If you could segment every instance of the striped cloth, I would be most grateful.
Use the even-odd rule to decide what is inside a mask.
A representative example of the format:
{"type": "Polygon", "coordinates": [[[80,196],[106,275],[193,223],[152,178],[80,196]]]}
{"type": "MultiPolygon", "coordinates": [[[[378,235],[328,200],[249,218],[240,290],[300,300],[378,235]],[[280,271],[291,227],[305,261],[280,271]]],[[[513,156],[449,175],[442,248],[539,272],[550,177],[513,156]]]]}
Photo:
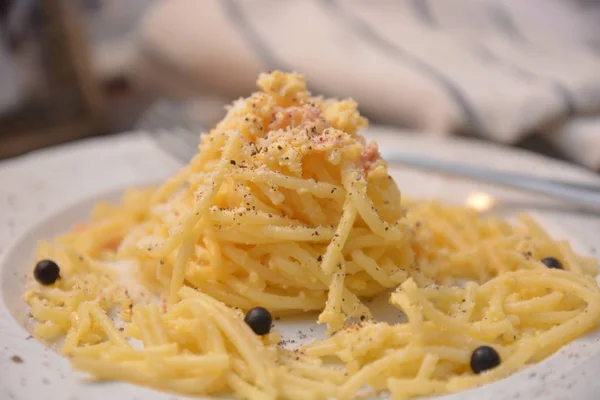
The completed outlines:
{"type": "Polygon", "coordinates": [[[172,91],[216,94],[227,99],[253,90],[256,75],[261,71],[275,69],[299,71],[306,76],[312,91],[330,96],[350,96],[358,101],[363,112],[378,123],[394,124],[433,134],[470,134],[509,144],[517,143],[529,135],[544,135],[575,161],[600,171],[600,117],[600,70],[600,2],[596,0],[561,1],[557,0],[306,0],[166,0],[157,3],[148,13],[140,26],[137,38],[141,71],[161,81],[160,86],[172,91]]]}

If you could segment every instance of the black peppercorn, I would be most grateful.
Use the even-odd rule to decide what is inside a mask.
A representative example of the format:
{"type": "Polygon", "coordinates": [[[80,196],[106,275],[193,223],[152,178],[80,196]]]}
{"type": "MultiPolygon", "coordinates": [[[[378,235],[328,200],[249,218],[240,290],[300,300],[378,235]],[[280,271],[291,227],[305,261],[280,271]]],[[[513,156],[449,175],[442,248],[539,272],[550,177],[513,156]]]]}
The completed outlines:
{"type": "Polygon", "coordinates": [[[60,269],[58,265],[54,261],[50,260],[40,260],[36,265],[34,271],[34,278],[40,283],[44,285],[50,285],[56,282],[60,275],[60,269]]]}
{"type": "Polygon", "coordinates": [[[262,307],[255,307],[250,309],[245,316],[244,320],[249,327],[253,330],[255,334],[260,335],[265,335],[269,333],[271,328],[272,321],[272,317],[269,311],[262,307]]]}
{"type": "Polygon", "coordinates": [[[487,370],[492,369],[500,365],[501,361],[500,357],[496,350],[491,347],[487,346],[480,346],[474,350],[471,356],[470,364],[472,371],[476,374],[480,373],[487,370]]]}
{"type": "Polygon", "coordinates": [[[562,264],[559,260],[554,257],[546,257],[542,259],[541,258],[541,262],[547,266],[548,268],[555,269],[564,269],[564,268],[562,264]]]}

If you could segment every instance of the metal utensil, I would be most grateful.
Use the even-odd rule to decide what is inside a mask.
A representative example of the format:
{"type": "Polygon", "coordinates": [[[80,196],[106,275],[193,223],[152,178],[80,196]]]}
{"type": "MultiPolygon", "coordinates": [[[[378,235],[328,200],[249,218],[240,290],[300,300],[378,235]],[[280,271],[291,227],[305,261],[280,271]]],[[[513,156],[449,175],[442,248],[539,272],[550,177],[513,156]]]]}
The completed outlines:
{"type": "Polygon", "coordinates": [[[381,155],[391,164],[401,164],[426,170],[493,184],[539,194],[566,201],[578,206],[600,212],[600,185],[560,181],[552,179],[542,178],[520,173],[505,172],[481,167],[443,161],[424,157],[383,150],[381,155]]]}

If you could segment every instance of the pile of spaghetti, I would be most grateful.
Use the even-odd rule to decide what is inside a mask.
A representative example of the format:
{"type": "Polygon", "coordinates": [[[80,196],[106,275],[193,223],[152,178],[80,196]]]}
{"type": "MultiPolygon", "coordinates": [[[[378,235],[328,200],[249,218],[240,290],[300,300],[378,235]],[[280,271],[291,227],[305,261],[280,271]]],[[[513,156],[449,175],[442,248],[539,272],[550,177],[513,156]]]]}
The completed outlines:
{"type": "Polygon", "coordinates": [[[436,203],[402,203],[399,191],[374,143],[369,144],[356,132],[367,124],[352,100],[329,100],[310,96],[300,75],[275,72],[259,76],[260,92],[234,103],[221,123],[201,139],[200,151],[187,166],[160,187],[128,191],[119,205],[98,204],[90,221],[54,241],[39,243],[37,260],[50,260],[60,267],[60,278],[48,284],[33,283],[25,295],[35,322],[35,336],[49,342],[59,342],[75,368],[89,373],[94,379],[127,381],[167,391],[194,395],[231,393],[244,399],[349,399],[361,394],[389,391],[394,399],[459,391],[499,379],[549,355],[598,324],[600,316],[600,291],[595,280],[596,261],[575,254],[567,242],[554,241],[527,215],[514,225],[492,217],[483,218],[473,210],[436,203]],[[276,331],[260,336],[244,320],[244,313],[259,305],[277,317],[319,311],[318,322],[328,325],[329,338],[287,350],[276,331]],[[393,324],[374,321],[365,300],[383,294],[407,317],[393,324]],[[474,370],[473,351],[485,345],[498,359],[484,370],[474,370]]]}

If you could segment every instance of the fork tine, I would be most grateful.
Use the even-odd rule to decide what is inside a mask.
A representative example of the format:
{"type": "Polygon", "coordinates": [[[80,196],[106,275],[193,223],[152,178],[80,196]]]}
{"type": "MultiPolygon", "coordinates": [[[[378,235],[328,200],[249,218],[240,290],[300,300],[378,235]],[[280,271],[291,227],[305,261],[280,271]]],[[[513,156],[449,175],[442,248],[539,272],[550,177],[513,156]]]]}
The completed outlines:
{"type": "Polygon", "coordinates": [[[173,136],[179,141],[183,144],[189,147],[189,149],[195,153],[197,152],[200,141],[199,135],[197,135],[190,131],[186,129],[182,128],[176,128],[171,131],[173,136]]]}
{"type": "Polygon", "coordinates": [[[198,121],[194,120],[186,110],[183,104],[166,101],[160,101],[149,109],[142,117],[137,125],[138,129],[148,132],[150,136],[160,148],[170,154],[181,162],[186,163],[196,154],[200,140],[200,133],[205,129],[198,121]]]}
{"type": "Polygon", "coordinates": [[[184,138],[175,130],[158,129],[160,130],[151,131],[150,134],[153,138],[160,149],[165,151],[183,163],[188,163],[196,153],[198,143],[191,143],[184,138]]]}

